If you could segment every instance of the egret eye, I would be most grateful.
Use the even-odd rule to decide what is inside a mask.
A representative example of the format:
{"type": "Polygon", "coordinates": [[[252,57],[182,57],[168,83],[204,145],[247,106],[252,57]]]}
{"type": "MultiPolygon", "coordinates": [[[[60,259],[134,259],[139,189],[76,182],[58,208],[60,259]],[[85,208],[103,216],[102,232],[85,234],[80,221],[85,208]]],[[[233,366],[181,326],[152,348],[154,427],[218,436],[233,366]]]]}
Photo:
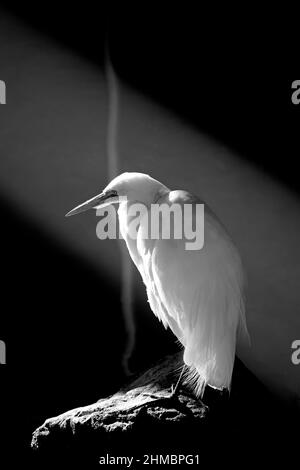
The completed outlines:
{"type": "Polygon", "coordinates": [[[118,197],[118,192],[115,190],[110,190],[105,193],[107,196],[108,197],[118,197]]]}

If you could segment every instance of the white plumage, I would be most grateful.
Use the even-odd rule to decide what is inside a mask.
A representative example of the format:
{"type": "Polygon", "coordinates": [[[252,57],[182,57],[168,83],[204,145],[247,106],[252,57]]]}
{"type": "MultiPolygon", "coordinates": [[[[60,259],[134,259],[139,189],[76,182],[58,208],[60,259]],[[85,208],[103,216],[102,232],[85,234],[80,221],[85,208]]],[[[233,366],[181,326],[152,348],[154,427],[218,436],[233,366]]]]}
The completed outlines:
{"type": "Polygon", "coordinates": [[[156,239],[146,238],[145,232],[149,227],[149,216],[151,204],[178,204],[183,208],[185,204],[197,205],[203,203],[199,198],[185,191],[170,191],[166,186],[147,175],[139,173],[124,173],[113,180],[100,195],[74,209],[69,216],[92,207],[100,207],[105,204],[120,202],[118,213],[121,232],[126,242],[131,258],[139,271],[146,287],[149,304],[153,312],[167,329],[169,326],[184,348],[184,361],[188,368],[186,378],[193,387],[196,394],[201,396],[207,384],[220,389],[230,387],[235,354],[237,333],[241,333],[248,337],[245,314],[244,290],[245,284],[243,269],[238,251],[223,226],[205,203],[204,246],[199,250],[186,250],[186,239],[156,239]],[[128,214],[129,207],[136,202],[146,205],[148,212],[141,217],[136,239],[132,238],[129,233],[131,220],[128,214]]]}

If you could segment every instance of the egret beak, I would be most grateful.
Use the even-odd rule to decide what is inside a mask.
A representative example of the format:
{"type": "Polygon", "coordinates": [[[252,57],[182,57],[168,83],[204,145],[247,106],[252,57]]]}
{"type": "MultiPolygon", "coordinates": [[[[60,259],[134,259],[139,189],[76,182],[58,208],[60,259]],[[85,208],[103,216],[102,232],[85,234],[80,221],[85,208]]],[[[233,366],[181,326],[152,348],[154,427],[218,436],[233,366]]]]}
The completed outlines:
{"type": "Polygon", "coordinates": [[[77,206],[66,214],[66,217],[72,216],[88,210],[94,208],[94,209],[98,209],[100,207],[104,207],[114,202],[118,202],[118,196],[117,192],[113,190],[108,190],[110,191],[105,191],[94,197],[77,206]]]}

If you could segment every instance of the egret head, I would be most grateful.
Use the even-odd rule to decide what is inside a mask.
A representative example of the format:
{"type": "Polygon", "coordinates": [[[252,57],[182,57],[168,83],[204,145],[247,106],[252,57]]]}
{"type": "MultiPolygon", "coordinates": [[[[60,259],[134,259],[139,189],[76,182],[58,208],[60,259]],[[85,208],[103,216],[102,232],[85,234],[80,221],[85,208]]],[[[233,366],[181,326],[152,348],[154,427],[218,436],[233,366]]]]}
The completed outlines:
{"type": "Polygon", "coordinates": [[[65,215],[68,216],[74,215],[92,208],[97,209],[115,203],[119,203],[125,200],[125,199],[130,202],[138,202],[148,206],[156,201],[160,195],[168,191],[168,188],[158,181],[143,173],[129,172],[127,173],[123,173],[112,180],[101,193],[76,207],[65,215]]]}

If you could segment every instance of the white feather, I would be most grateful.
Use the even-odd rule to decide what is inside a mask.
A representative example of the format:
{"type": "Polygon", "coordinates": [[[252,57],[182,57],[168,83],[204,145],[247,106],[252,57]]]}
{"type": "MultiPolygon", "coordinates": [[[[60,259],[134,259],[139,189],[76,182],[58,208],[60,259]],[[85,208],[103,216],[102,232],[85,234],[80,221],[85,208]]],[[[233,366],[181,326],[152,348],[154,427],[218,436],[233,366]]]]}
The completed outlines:
{"type": "MultiPolygon", "coordinates": [[[[121,230],[131,256],[143,279],[152,311],[161,320],[165,327],[169,326],[184,348],[184,361],[188,368],[186,379],[197,395],[203,395],[206,384],[219,389],[225,388],[230,389],[238,331],[248,337],[245,313],[244,291],[245,283],[243,267],[237,250],[225,229],[209,208],[205,205],[204,236],[204,247],[200,250],[190,251],[185,248],[186,239],[161,239],[155,240],[147,239],[144,232],[148,229],[149,214],[144,216],[140,223],[137,240],[132,240],[128,235],[128,220],[125,213],[132,202],[120,204],[119,217],[121,230]]],[[[169,192],[166,187],[156,183],[155,191],[147,202],[156,200],[159,194],[159,203],[176,204],[182,205],[188,203],[194,206],[202,201],[188,193],[181,191],[169,192]]]]}

